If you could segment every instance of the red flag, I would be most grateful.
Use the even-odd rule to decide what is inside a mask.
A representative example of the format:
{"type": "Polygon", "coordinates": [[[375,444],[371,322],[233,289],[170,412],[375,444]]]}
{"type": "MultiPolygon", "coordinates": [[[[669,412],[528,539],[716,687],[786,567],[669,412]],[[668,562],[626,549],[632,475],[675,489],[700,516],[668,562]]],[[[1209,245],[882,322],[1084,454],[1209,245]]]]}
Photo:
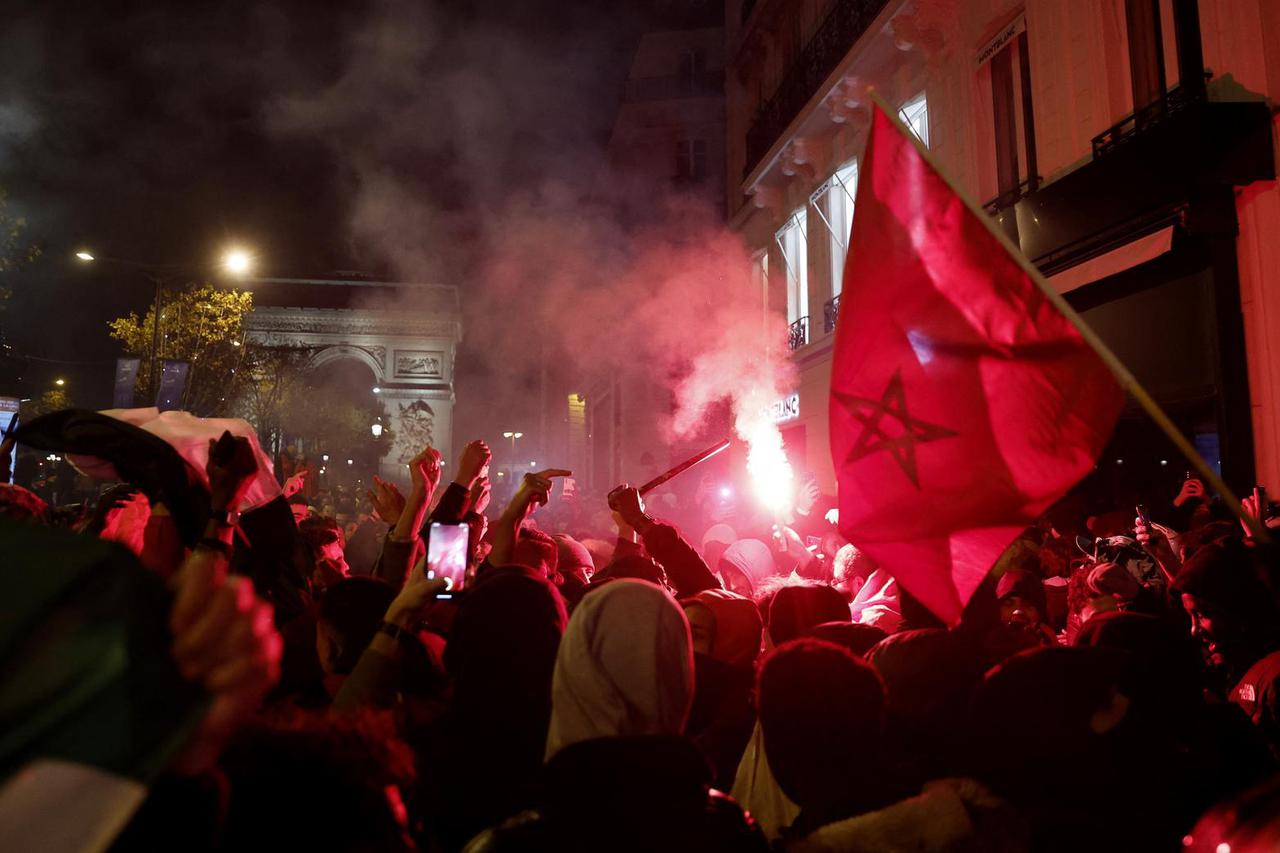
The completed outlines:
{"type": "Polygon", "coordinates": [[[905,134],[876,106],[860,174],[833,359],[829,413],[832,451],[839,483],[839,523],[845,536],[898,579],[902,586],[943,620],[955,624],[970,596],[1014,537],[1089,472],[1112,432],[1124,395],[1104,362],[976,212],[970,209],[905,134]]]}

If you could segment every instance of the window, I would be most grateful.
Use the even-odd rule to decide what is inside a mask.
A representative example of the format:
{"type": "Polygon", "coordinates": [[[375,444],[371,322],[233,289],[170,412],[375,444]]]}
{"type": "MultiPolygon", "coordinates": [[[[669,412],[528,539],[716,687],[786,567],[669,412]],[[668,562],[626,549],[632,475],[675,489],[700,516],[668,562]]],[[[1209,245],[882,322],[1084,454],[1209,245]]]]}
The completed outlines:
{"type": "Polygon", "coordinates": [[[1125,9],[1134,111],[1139,111],[1161,99],[1166,92],[1166,74],[1165,70],[1162,25],[1159,0],[1125,0],[1125,9]]]}
{"type": "Polygon", "coordinates": [[[843,272],[853,218],[858,172],[857,160],[853,160],[838,169],[811,197],[810,201],[829,231],[832,295],[837,297],[842,291],[843,272]]]}
{"type": "Polygon", "coordinates": [[[899,117],[913,132],[925,146],[929,148],[929,126],[926,94],[923,91],[902,105],[899,110],[899,117]]]}
{"type": "Polygon", "coordinates": [[[786,269],[787,295],[787,318],[789,325],[808,315],[808,282],[806,209],[802,207],[791,214],[786,223],[776,234],[776,240],[779,246],[786,269]]]}
{"type": "Polygon", "coordinates": [[[996,210],[1007,207],[1022,197],[1025,183],[1026,192],[1035,192],[1038,183],[1028,41],[1024,16],[1020,16],[1006,27],[979,52],[980,78],[989,77],[994,135],[996,210]]]}
{"type": "Polygon", "coordinates": [[[693,48],[681,52],[679,59],[678,76],[682,86],[687,91],[692,92],[706,70],[705,52],[700,48],[693,48]]]}
{"type": "Polygon", "coordinates": [[[676,165],[675,174],[677,179],[692,181],[700,181],[706,176],[707,166],[707,140],[699,139],[692,140],[679,140],[676,144],[676,165]]]}

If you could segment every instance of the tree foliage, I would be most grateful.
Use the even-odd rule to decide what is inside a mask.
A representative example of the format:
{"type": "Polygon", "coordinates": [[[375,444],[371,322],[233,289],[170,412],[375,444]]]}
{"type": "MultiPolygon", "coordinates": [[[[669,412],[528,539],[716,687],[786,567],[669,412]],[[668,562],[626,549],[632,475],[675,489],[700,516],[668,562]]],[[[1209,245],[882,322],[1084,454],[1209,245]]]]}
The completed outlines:
{"type": "MultiPolygon", "coordinates": [[[[13,272],[35,261],[41,253],[40,244],[25,242],[24,233],[28,227],[25,217],[15,217],[9,212],[7,192],[0,186],[0,274],[13,272]]],[[[11,294],[11,289],[4,280],[0,278],[0,313],[3,313],[7,301],[11,294]]]]}
{"type": "MultiPolygon", "coordinates": [[[[206,284],[190,289],[163,289],[161,302],[159,358],[189,361],[190,370],[181,408],[203,417],[224,415],[231,411],[234,402],[251,384],[253,357],[250,344],[244,340],[244,319],[252,309],[252,294],[246,291],[220,288],[206,284]]],[[[153,305],[142,319],[135,313],[109,321],[110,336],[120,342],[127,353],[141,359],[136,388],[140,400],[154,400],[155,390],[151,385],[151,361],[155,311],[153,305]]]]}
{"type": "Polygon", "coordinates": [[[22,416],[25,421],[52,412],[64,410],[76,406],[66,391],[60,387],[46,391],[38,398],[22,406],[22,416]]]}

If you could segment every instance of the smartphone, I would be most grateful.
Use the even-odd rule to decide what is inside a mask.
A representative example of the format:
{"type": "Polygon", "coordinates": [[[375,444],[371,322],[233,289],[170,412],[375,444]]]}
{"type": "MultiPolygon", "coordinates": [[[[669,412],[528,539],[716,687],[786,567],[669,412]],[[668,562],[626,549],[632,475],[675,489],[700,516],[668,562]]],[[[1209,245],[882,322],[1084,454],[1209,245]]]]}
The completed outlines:
{"type": "Polygon", "coordinates": [[[427,543],[427,553],[425,569],[429,578],[444,578],[447,584],[447,591],[452,592],[462,589],[465,584],[468,562],[468,547],[470,526],[466,524],[442,524],[433,522],[429,529],[427,543]]]}
{"type": "Polygon", "coordinates": [[[1143,504],[1138,504],[1135,508],[1137,516],[1141,521],[1143,525],[1149,528],[1150,526],[1150,522],[1143,504]]]}

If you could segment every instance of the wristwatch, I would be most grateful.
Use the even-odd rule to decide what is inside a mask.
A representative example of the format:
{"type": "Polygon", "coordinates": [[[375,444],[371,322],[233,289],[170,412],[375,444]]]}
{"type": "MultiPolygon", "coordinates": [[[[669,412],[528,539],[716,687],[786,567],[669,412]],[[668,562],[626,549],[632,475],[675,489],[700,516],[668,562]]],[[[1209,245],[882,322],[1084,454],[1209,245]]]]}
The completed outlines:
{"type": "Polygon", "coordinates": [[[383,621],[379,626],[378,631],[388,635],[398,641],[410,633],[408,629],[400,625],[387,621],[383,621]]]}
{"type": "Polygon", "coordinates": [[[233,528],[238,526],[240,520],[241,514],[238,510],[232,509],[213,509],[210,514],[210,520],[216,525],[220,527],[229,527],[233,528]]]}

